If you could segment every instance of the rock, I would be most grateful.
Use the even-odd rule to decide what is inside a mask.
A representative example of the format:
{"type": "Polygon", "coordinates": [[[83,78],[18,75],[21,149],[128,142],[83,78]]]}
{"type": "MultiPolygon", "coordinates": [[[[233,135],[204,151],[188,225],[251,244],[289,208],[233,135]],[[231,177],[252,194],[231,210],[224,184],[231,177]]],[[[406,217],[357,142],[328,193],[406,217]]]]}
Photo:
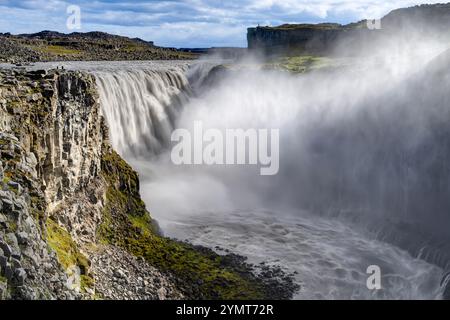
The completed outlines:
{"type": "Polygon", "coordinates": [[[14,233],[8,233],[5,237],[5,241],[9,244],[11,251],[11,256],[17,259],[20,259],[21,255],[21,250],[18,243],[17,239],[14,233]]]}
{"type": "Polygon", "coordinates": [[[37,160],[35,154],[32,152],[28,153],[28,154],[25,159],[28,164],[32,167],[35,167],[37,164],[37,160]]]}
{"type": "Polygon", "coordinates": [[[0,200],[2,201],[7,200],[11,200],[11,195],[6,191],[0,190],[0,200]]]}
{"type": "Polygon", "coordinates": [[[7,283],[3,282],[0,279],[0,300],[4,300],[8,299],[7,290],[8,286],[7,288],[7,283]]]}
{"type": "Polygon", "coordinates": [[[125,273],[122,270],[118,269],[114,271],[114,277],[121,279],[126,277],[125,273]]]}
{"type": "Polygon", "coordinates": [[[47,71],[45,70],[38,70],[34,71],[30,71],[29,73],[30,79],[34,80],[38,80],[43,78],[47,75],[47,71]]]}
{"type": "Polygon", "coordinates": [[[11,263],[13,267],[13,268],[17,269],[22,268],[22,264],[21,263],[18,259],[14,258],[11,259],[11,263]]]}
{"type": "Polygon", "coordinates": [[[40,101],[38,100],[43,97],[42,96],[40,93],[33,93],[35,94],[28,95],[26,99],[27,99],[28,102],[33,102],[40,101]]]}
{"type": "Polygon", "coordinates": [[[13,208],[13,201],[9,199],[5,199],[7,198],[1,200],[2,202],[2,208],[5,213],[11,212],[13,208]]]}
{"type": "Polygon", "coordinates": [[[29,238],[28,234],[25,232],[20,232],[15,236],[17,236],[17,240],[19,244],[24,245],[28,244],[29,238]]]}
{"type": "Polygon", "coordinates": [[[27,273],[26,272],[23,268],[19,268],[14,271],[14,283],[18,286],[22,286],[24,283],[27,277],[27,273]]]}
{"type": "Polygon", "coordinates": [[[3,252],[6,257],[8,258],[10,257],[12,253],[12,249],[11,248],[7,243],[3,242],[0,241],[0,250],[1,248],[3,252]]]}
{"type": "Polygon", "coordinates": [[[2,268],[3,270],[4,277],[9,281],[11,281],[13,277],[14,273],[13,270],[9,264],[8,262],[5,267],[2,268]]]}
{"type": "Polygon", "coordinates": [[[12,181],[9,181],[8,184],[9,187],[17,193],[20,194],[22,193],[22,188],[20,184],[16,182],[12,181]]]}
{"type": "Polygon", "coordinates": [[[8,261],[7,257],[6,257],[2,255],[0,255],[0,269],[2,270],[7,266],[8,262],[8,261]]]}
{"type": "Polygon", "coordinates": [[[20,223],[22,216],[22,211],[18,210],[15,210],[15,209],[11,211],[11,214],[15,222],[19,222],[20,223]]]}

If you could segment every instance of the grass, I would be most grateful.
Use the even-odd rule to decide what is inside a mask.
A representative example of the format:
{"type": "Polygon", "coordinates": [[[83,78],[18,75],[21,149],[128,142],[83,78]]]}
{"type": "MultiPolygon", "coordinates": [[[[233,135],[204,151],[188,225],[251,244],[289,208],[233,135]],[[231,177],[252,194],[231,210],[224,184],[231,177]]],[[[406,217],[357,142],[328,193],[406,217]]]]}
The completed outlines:
{"type": "Polygon", "coordinates": [[[43,47],[41,46],[36,46],[32,48],[35,50],[40,51],[44,53],[47,53],[55,55],[81,55],[82,51],[65,47],[64,46],[54,45],[48,45],[43,47]]]}

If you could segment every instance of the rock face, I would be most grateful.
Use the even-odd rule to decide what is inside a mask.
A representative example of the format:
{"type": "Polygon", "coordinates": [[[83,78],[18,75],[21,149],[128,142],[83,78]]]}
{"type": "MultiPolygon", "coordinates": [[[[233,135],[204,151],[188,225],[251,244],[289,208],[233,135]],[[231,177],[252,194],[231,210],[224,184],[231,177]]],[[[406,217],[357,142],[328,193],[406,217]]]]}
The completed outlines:
{"type": "Polygon", "coordinates": [[[450,37],[449,31],[450,25],[450,4],[437,4],[435,5],[425,5],[395,10],[382,18],[379,26],[369,27],[367,20],[345,25],[327,23],[323,24],[292,24],[273,27],[263,27],[249,28],[247,35],[249,49],[261,51],[268,54],[307,54],[328,55],[332,54],[349,55],[358,54],[361,47],[370,49],[372,45],[376,45],[377,41],[381,39],[389,39],[393,34],[401,32],[408,38],[415,39],[412,35],[417,31],[422,37],[437,38],[447,41],[450,37]]]}
{"type": "Polygon", "coordinates": [[[248,40],[248,46],[250,50],[261,50],[265,53],[272,54],[300,54],[304,53],[311,54],[323,55],[328,53],[338,46],[343,46],[344,43],[350,44],[367,41],[367,38],[377,36],[378,32],[369,29],[345,27],[340,25],[329,24],[325,25],[288,25],[276,27],[265,27],[249,28],[247,36],[248,40]]]}

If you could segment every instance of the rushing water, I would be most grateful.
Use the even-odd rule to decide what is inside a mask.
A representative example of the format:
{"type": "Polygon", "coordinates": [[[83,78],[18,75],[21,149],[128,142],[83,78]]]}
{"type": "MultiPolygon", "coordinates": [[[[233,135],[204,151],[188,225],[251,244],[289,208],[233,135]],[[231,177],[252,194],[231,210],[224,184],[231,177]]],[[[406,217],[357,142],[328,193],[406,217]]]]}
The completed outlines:
{"type": "Polygon", "coordinates": [[[416,84],[424,82],[422,77],[405,85],[405,79],[414,79],[418,69],[399,72],[383,65],[370,66],[363,73],[359,70],[304,76],[293,76],[265,70],[210,72],[216,63],[156,62],[123,63],[65,63],[66,68],[89,70],[96,76],[103,113],[109,125],[112,144],[121,155],[131,163],[141,176],[141,193],[153,217],[157,219],[166,235],[211,247],[218,246],[246,256],[254,263],[267,262],[279,265],[294,274],[302,288],[295,297],[299,299],[440,299],[443,291],[441,280],[449,266],[447,201],[448,195],[446,152],[447,97],[444,84],[440,86],[427,79],[431,87],[426,93],[416,84]],[[201,120],[207,128],[280,128],[280,173],[275,177],[260,177],[257,168],[249,166],[174,166],[170,160],[170,133],[177,127],[190,128],[194,120],[201,120]],[[366,285],[369,265],[380,266],[382,290],[369,290],[366,285]],[[442,178],[434,183],[436,174],[442,178]]]}

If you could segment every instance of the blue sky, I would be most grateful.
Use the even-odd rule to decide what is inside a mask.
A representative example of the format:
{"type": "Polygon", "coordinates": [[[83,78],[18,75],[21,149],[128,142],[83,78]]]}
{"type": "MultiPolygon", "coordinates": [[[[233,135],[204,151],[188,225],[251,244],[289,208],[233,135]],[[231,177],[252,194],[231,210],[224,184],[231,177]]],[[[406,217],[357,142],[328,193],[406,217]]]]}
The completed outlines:
{"type": "Polygon", "coordinates": [[[346,23],[368,18],[379,18],[393,9],[425,3],[437,3],[446,1],[382,0],[217,0],[140,0],[135,1],[117,0],[75,0],[71,1],[53,0],[0,0],[0,32],[29,33],[44,30],[53,30],[63,32],[73,32],[65,27],[68,16],[66,8],[70,5],[78,5],[81,10],[81,29],[76,31],[102,31],[154,41],[157,45],[175,47],[245,46],[246,46],[246,27],[258,25],[278,25],[284,23],[306,22],[310,23],[323,22],[333,22],[346,23]]]}

